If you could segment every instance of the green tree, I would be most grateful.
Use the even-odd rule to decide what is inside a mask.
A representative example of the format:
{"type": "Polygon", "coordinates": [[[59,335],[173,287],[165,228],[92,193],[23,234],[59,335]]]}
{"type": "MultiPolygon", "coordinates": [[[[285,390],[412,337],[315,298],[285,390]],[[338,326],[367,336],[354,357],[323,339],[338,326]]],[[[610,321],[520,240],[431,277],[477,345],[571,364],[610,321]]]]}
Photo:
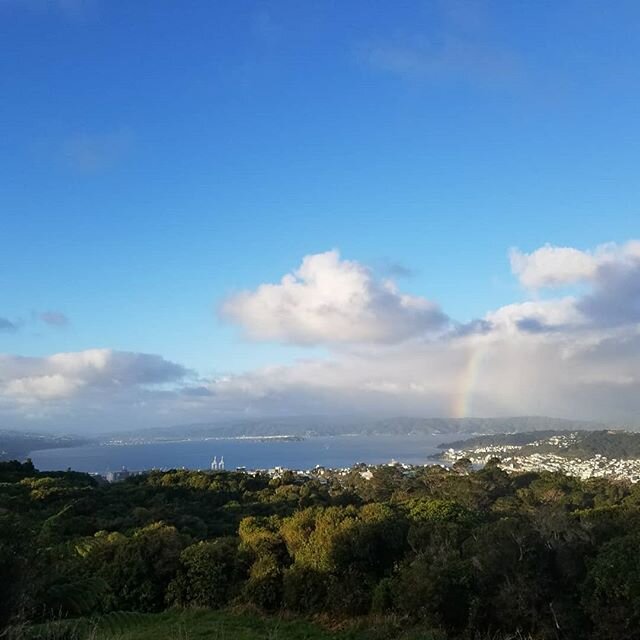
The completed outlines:
{"type": "Polygon", "coordinates": [[[599,551],[591,565],[583,589],[583,601],[593,625],[596,638],[604,640],[631,640],[637,638],[640,624],[640,537],[636,532],[613,540],[605,544],[599,551]]]}

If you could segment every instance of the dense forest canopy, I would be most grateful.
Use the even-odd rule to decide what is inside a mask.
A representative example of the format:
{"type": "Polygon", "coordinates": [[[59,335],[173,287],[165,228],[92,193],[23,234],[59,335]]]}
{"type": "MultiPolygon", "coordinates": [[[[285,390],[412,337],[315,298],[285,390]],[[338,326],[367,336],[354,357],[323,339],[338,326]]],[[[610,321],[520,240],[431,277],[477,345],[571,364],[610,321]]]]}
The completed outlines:
{"type": "Polygon", "coordinates": [[[640,486],[602,480],[582,481],[557,474],[505,474],[494,463],[475,473],[463,462],[448,470],[437,466],[406,470],[399,466],[376,467],[371,477],[355,467],[347,476],[308,479],[286,471],[280,478],[233,472],[212,473],[183,471],[154,472],[114,484],[99,483],[88,475],[72,472],[39,472],[28,462],[0,463],[0,624],[8,629],[60,619],[105,615],[114,612],[157,612],[170,608],[246,606],[266,613],[283,612],[299,616],[321,615],[335,620],[392,619],[403,627],[435,630],[446,638],[506,638],[518,633],[538,639],[577,638],[632,640],[640,625],[640,486]]]}

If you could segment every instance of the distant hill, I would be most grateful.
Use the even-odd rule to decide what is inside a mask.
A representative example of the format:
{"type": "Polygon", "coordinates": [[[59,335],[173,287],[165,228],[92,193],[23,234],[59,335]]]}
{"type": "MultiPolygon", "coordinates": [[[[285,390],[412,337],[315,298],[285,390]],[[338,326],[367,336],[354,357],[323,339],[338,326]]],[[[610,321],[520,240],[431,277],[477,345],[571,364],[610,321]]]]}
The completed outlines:
{"type": "Polygon", "coordinates": [[[0,430],[0,460],[23,459],[32,451],[53,448],[62,448],[78,446],[90,442],[85,438],[70,436],[63,436],[49,435],[37,433],[28,433],[11,430],[0,430]]]}
{"type": "Polygon", "coordinates": [[[323,416],[291,416],[287,417],[250,419],[235,419],[205,423],[200,423],[109,434],[104,440],[123,440],[168,441],[217,437],[225,438],[259,436],[289,435],[310,437],[317,436],[384,434],[395,435],[436,434],[493,434],[519,432],[581,430],[593,430],[607,428],[601,423],[534,416],[499,418],[424,418],[398,417],[378,419],[348,416],[331,417],[323,416]]]}
{"type": "Polygon", "coordinates": [[[406,418],[402,417],[375,421],[372,425],[373,433],[390,433],[407,434],[411,433],[474,434],[492,434],[539,431],[592,430],[607,428],[601,423],[588,421],[564,419],[539,416],[518,416],[502,418],[406,418]]]}

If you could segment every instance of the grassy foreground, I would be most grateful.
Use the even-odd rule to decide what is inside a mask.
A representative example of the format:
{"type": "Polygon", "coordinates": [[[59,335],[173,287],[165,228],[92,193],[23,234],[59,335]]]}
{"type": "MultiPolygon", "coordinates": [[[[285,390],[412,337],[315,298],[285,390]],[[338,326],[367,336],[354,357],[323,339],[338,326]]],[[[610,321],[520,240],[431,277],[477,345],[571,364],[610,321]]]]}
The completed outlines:
{"type": "Polygon", "coordinates": [[[16,636],[33,640],[271,640],[378,640],[395,638],[405,640],[444,640],[442,636],[426,632],[409,632],[401,633],[387,627],[383,628],[370,626],[366,629],[354,629],[333,631],[306,620],[259,616],[253,613],[203,610],[177,610],[154,614],[110,614],[96,623],[85,620],[67,621],[34,627],[27,631],[23,630],[16,636]]]}
{"type": "Polygon", "coordinates": [[[107,633],[104,640],[118,637],[121,640],[152,640],[156,639],[177,640],[256,640],[260,639],[287,640],[323,640],[348,638],[349,636],[333,634],[305,621],[287,621],[274,618],[262,618],[256,615],[246,614],[236,614],[214,611],[197,610],[193,611],[166,612],[155,615],[142,615],[133,620],[124,633],[107,633]]]}

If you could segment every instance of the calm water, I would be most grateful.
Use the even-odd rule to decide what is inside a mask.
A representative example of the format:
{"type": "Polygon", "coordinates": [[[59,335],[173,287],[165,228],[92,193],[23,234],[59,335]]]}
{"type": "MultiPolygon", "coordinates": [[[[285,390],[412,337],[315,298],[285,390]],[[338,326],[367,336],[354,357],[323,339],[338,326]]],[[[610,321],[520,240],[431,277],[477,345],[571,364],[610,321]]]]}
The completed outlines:
{"type": "MultiPolygon", "coordinates": [[[[294,469],[307,469],[319,465],[330,467],[347,467],[359,462],[376,464],[388,462],[392,459],[402,462],[420,464],[429,463],[428,456],[437,451],[436,445],[447,440],[447,435],[423,436],[350,436],[310,438],[302,441],[277,441],[225,440],[190,442],[144,444],[127,446],[86,446],[67,449],[55,449],[36,451],[30,454],[35,466],[42,470],[61,470],[69,468],[80,471],[101,473],[126,467],[130,470],[140,470],[154,468],[173,468],[208,469],[213,456],[224,456],[227,470],[241,465],[251,469],[279,466],[294,469]]],[[[450,441],[461,436],[450,436],[450,441]]]]}

